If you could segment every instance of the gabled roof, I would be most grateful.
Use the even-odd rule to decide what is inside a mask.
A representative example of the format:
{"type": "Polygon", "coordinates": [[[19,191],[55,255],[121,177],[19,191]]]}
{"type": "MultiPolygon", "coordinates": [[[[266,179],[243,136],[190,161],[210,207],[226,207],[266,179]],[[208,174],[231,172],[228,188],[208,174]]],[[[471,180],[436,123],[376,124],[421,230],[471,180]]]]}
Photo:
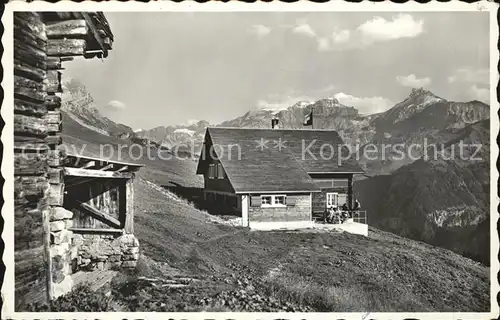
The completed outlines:
{"type": "Polygon", "coordinates": [[[363,171],[354,159],[344,160],[339,164],[336,157],[338,147],[344,143],[336,131],[326,130],[292,130],[270,129],[258,129],[209,127],[206,132],[204,147],[198,165],[197,174],[205,173],[207,164],[207,158],[211,155],[204,149],[213,145],[216,156],[221,162],[236,193],[257,191],[261,192],[298,191],[314,192],[320,190],[310,177],[308,173],[359,173],[363,171]]]}

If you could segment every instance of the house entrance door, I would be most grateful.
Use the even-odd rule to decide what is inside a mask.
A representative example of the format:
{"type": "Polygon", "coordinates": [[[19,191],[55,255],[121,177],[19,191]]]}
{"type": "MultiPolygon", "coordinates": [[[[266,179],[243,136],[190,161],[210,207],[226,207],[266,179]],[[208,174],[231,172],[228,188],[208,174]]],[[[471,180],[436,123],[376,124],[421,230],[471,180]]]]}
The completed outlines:
{"type": "Polygon", "coordinates": [[[341,193],[342,194],[336,193],[327,193],[326,196],[326,207],[329,208],[332,206],[340,207],[345,203],[347,203],[347,194],[341,193]]]}

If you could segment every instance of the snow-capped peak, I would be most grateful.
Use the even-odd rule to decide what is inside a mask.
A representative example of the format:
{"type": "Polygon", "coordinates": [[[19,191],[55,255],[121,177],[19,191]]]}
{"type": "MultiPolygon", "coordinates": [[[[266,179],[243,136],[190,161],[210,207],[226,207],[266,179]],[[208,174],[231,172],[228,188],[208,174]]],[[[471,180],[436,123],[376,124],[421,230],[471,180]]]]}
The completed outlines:
{"type": "Polygon", "coordinates": [[[174,133],[183,134],[187,134],[191,136],[195,133],[195,131],[185,128],[178,128],[173,131],[174,133]]]}

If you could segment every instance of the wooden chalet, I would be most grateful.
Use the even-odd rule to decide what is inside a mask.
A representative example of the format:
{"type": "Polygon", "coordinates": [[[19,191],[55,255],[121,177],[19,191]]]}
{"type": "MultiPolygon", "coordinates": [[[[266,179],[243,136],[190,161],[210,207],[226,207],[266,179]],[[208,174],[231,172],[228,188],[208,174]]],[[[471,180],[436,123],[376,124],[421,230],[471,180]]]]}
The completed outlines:
{"type": "Polygon", "coordinates": [[[48,301],[70,291],[73,286],[73,273],[85,270],[103,270],[118,267],[134,267],[138,256],[138,243],[133,234],[133,178],[140,165],[106,158],[102,159],[83,154],[68,154],[63,151],[62,118],[60,110],[62,89],[61,80],[64,61],[72,61],[76,57],[105,59],[112,48],[114,37],[104,14],[100,12],[14,12],[14,164],[15,292],[15,310],[26,311],[29,304],[48,301]]]}
{"type": "Polygon", "coordinates": [[[333,205],[342,206],[345,202],[349,208],[353,208],[353,175],[364,173],[353,156],[346,160],[347,151],[339,134],[331,130],[296,130],[229,128],[211,127],[206,130],[205,138],[196,173],[204,175],[204,196],[207,202],[222,210],[234,212],[242,216],[242,226],[259,229],[290,228],[311,226],[314,217],[323,217],[326,208],[333,205]],[[342,157],[340,163],[337,151],[340,145],[342,157]]]}

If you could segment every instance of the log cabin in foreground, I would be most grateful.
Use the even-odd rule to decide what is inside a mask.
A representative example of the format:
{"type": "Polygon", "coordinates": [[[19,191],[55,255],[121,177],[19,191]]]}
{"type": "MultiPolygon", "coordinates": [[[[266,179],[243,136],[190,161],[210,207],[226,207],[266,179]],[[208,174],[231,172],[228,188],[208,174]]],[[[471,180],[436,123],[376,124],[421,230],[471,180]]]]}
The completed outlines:
{"type": "Polygon", "coordinates": [[[133,178],[140,165],[132,163],[124,163],[114,159],[102,159],[80,154],[67,154],[63,150],[83,150],[79,148],[64,148],[60,93],[62,92],[61,77],[64,62],[72,60],[76,57],[105,59],[112,48],[114,38],[104,14],[100,12],[14,12],[14,179],[15,279],[15,310],[26,311],[30,303],[46,302],[70,291],[73,286],[73,275],[78,272],[121,267],[134,267],[138,257],[138,243],[133,234],[133,178]]]}
{"type": "MultiPolygon", "coordinates": [[[[242,219],[242,226],[257,229],[290,229],[312,227],[315,220],[322,220],[326,208],[333,206],[341,206],[345,203],[349,208],[353,208],[353,175],[364,173],[353,156],[348,156],[345,145],[341,150],[342,158],[338,158],[338,148],[343,146],[343,142],[337,131],[327,130],[300,130],[232,128],[210,127],[206,131],[203,147],[196,172],[204,176],[204,197],[209,207],[221,213],[238,214],[242,219]]],[[[356,233],[367,234],[366,220],[362,219],[340,226],[345,230],[356,233]]]]}

